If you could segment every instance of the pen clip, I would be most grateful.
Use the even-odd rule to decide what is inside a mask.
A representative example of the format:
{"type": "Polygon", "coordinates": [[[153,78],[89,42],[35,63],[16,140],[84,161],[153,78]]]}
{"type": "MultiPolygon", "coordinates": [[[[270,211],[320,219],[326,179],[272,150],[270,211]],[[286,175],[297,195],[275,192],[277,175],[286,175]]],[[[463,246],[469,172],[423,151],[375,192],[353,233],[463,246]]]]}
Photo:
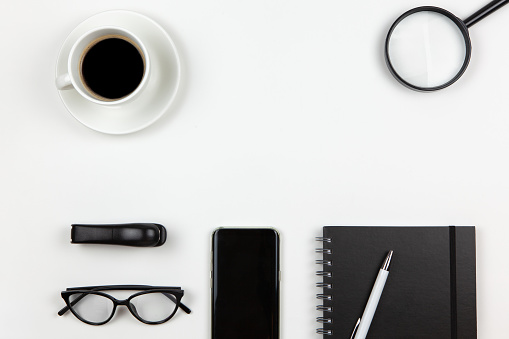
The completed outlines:
{"type": "Polygon", "coordinates": [[[352,334],[350,338],[351,339],[353,339],[354,338],[360,323],[361,319],[360,317],[357,321],[357,322],[355,326],[352,334]]]}

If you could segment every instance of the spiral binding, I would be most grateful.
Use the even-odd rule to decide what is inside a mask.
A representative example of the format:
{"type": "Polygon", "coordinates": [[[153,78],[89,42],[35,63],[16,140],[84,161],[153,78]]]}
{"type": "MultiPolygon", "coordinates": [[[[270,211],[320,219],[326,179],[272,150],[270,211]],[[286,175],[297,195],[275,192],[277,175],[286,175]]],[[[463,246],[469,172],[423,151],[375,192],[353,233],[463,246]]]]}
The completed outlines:
{"type": "Polygon", "coordinates": [[[332,322],[331,318],[319,317],[317,317],[316,321],[320,323],[332,323],[332,322]]]}
{"type": "Polygon", "coordinates": [[[317,305],[316,308],[319,311],[328,312],[332,312],[332,307],[328,306],[321,305],[317,305]]]}
{"type": "Polygon", "coordinates": [[[318,253],[325,254],[332,254],[332,250],[330,249],[317,248],[315,251],[318,253]]]}
{"type": "Polygon", "coordinates": [[[316,321],[320,323],[332,323],[332,322],[331,318],[319,317],[317,317],[316,321]]]}
{"type": "Polygon", "coordinates": [[[321,294],[317,294],[316,297],[317,299],[326,300],[332,300],[332,296],[330,295],[321,294]]]}
{"type": "Polygon", "coordinates": [[[332,284],[329,283],[319,282],[317,284],[316,282],[316,287],[321,288],[325,288],[330,289],[332,288],[332,284]]]}
{"type": "MultiPolygon", "coordinates": [[[[316,265],[320,265],[324,268],[322,270],[316,271],[316,275],[322,277],[322,279],[331,278],[333,273],[324,269],[333,265],[332,260],[328,260],[324,258],[315,260],[316,265]]],[[[316,321],[321,324],[332,324],[332,318],[324,316],[326,313],[332,313],[333,309],[331,305],[321,304],[323,305],[317,305],[316,309],[324,313],[323,317],[317,317],[316,321]]],[[[332,289],[332,283],[324,281],[316,282],[316,287],[324,289],[323,291],[332,289]]],[[[326,303],[332,300],[332,294],[321,293],[316,295],[316,298],[326,303]]],[[[323,248],[316,248],[315,252],[322,254],[322,257],[332,254],[332,249],[321,247],[323,248]]],[[[322,327],[316,329],[316,333],[323,335],[333,335],[333,330],[322,327]]],[[[315,239],[325,245],[332,242],[332,238],[322,237],[318,237],[315,239]]]]}
{"type": "Polygon", "coordinates": [[[316,332],[319,334],[330,335],[332,335],[332,330],[328,330],[323,328],[318,328],[316,332]]]}
{"type": "Polygon", "coordinates": [[[332,272],[324,271],[316,271],[316,275],[319,276],[328,277],[328,278],[332,277],[332,272]]]}

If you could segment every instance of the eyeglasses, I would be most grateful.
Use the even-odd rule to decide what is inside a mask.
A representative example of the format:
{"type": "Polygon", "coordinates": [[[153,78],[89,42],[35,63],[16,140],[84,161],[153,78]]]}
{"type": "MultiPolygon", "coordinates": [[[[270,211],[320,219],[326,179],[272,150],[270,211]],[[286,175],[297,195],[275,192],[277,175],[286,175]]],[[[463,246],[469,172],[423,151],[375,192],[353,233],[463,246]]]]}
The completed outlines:
{"type": "Polygon", "coordinates": [[[67,306],[61,309],[58,313],[60,317],[69,310],[81,321],[91,325],[103,325],[112,319],[118,305],[126,306],[134,317],[145,324],[161,324],[171,319],[175,314],[179,307],[188,314],[192,311],[180,301],[185,292],[179,287],[166,287],[139,285],[109,285],[107,286],[96,286],[67,288],[66,291],[62,291],[61,295],[67,306]],[[107,290],[135,290],[140,291],[123,300],[119,300],[108,294],[100,291],[105,291],[107,290]]]}

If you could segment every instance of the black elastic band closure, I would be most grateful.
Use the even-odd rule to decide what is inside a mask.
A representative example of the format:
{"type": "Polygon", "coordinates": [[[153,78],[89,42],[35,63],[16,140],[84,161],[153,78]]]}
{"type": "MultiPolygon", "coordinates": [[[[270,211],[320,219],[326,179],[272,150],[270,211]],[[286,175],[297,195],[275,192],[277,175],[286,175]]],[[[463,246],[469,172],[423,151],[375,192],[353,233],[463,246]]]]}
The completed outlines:
{"type": "Polygon", "coordinates": [[[455,226],[449,226],[450,253],[450,297],[451,319],[451,339],[458,339],[458,334],[457,325],[458,321],[457,312],[457,289],[456,278],[457,280],[456,271],[457,264],[456,261],[456,231],[455,226]]]}

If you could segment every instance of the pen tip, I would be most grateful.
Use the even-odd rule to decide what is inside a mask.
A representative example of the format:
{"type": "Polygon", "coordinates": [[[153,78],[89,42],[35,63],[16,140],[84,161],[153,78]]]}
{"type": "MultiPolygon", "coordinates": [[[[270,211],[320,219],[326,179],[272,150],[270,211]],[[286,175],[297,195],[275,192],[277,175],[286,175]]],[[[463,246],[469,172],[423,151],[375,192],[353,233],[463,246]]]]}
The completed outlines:
{"type": "Polygon", "coordinates": [[[393,254],[393,250],[390,250],[385,259],[381,269],[388,271],[389,269],[389,268],[393,254]]]}

